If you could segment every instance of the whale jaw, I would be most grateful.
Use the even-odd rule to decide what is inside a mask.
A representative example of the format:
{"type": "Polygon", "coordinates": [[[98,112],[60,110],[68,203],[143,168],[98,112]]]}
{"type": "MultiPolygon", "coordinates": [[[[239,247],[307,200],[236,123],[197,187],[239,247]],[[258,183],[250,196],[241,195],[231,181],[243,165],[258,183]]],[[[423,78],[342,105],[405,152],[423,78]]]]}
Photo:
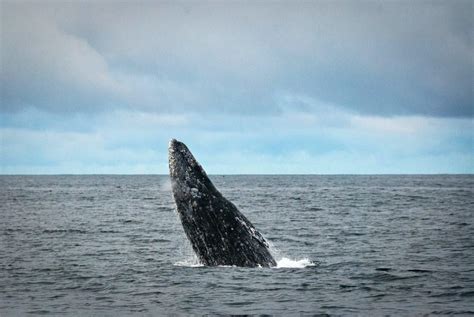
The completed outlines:
{"type": "Polygon", "coordinates": [[[169,145],[169,166],[173,195],[176,205],[178,214],[182,223],[185,233],[201,263],[208,266],[225,265],[252,267],[263,266],[261,267],[275,266],[276,262],[270,254],[268,243],[243,214],[215,188],[202,167],[196,160],[185,144],[172,138],[169,145]]]}

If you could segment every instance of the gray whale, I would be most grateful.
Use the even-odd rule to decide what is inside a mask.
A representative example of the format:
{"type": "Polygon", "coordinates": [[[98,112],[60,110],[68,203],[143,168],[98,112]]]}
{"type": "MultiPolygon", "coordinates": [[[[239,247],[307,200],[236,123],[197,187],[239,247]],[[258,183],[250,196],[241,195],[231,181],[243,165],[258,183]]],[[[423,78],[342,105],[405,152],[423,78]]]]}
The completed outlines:
{"type": "Polygon", "coordinates": [[[246,267],[255,267],[259,266],[266,267],[275,266],[276,262],[270,253],[268,243],[247,218],[238,210],[236,206],[224,197],[214,186],[201,166],[196,160],[185,144],[173,139],[169,142],[169,168],[173,194],[178,214],[183,226],[185,233],[201,263],[208,266],[227,265],[246,267]]]}

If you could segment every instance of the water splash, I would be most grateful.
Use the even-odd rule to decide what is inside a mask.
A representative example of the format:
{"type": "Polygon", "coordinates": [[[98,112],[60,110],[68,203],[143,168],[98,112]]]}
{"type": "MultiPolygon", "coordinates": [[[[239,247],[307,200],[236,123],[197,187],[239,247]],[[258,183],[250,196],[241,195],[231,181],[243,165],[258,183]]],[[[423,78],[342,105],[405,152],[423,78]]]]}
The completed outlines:
{"type": "MultiPolygon", "coordinates": [[[[304,268],[313,266],[317,265],[306,258],[299,260],[293,260],[289,258],[284,257],[277,261],[277,266],[271,268],[304,268]]],[[[175,262],[174,264],[175,266],[190,267],[203,267],[204,265],[200,263],[196,257],[192,257],[190,258],[175,262]]],[[[236,267],[234,266],[227,266],[221,265],[217,267],[236,267]]]]}
{"type": "Polygon", "coordinates": [[[270,251],[277,263],[277,266],[273,268],[302,268],[314,266],[316,265],[315,263],[306,258],[304,258],[300,260],[295,260],[285,257],[282,253],[269,239],[266,240],[269,245],[270,251]]]}
{"type": "MultiPolygon", "coordinates": [[[[290,258],[284,256],[280,250],[270,241],[266,240],[269,245],[270,251],[277,263],[277,266],[271,268],[279,268],[304,268],[309,267],[316,266],[316,263],[311,261],[307,258],[298,260],[294,260],[290,258]]],[[[204,266],[195,255],[192,250],[189,244],[184,242],[186,239],[183,235],[183,243],[180,244],[182,253],[181,255],[187,258],[178,261],[173,265],[177,266],[190,267],[202,267],[204,266]]],[[[235,266],[221,265],[217,267],[237,267],[235,266]]]]}
{"type": "Polygon", "coordinates": [[[166,178],[161,182],[160,187],[160,191],[170,192],[172,191],[172,187],[171,180],[168,178],[166,178]]]}
{"type": "Polygon", "coordinates": [[[306,258],[304,258],[300,260],[294,260],[284,257],[277,261],[277,266],[274,268],[304,268],[313,266],[317,265],[315,263],[306,258]]]}
{"type": "Polygon", "coordinates": [[[190,258],[178,261],[175,263],[174,264],[175,266],[192,267],[203,267],[204,265],[198,261],[197,257],[192,257],[190,258]]]}

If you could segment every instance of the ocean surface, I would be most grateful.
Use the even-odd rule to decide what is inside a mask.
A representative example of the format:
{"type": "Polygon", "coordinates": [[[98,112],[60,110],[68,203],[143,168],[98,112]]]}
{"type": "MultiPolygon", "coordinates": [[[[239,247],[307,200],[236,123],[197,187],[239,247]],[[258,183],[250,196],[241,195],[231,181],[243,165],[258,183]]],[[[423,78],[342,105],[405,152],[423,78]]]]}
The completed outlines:
{"type": "Polygon", "coordinates": [[[210,176],[217,188],[245,214],[272,245],[272,252],[279,263],[275,268],[203,267],[197,263],[174,208],[168,176],[149,175],[119,176],[104,175],[82,176],[0,176],[0,316],[35,314],[74,316],[246,314],[303,315],[375,315],[474,314],[474,175],[401,176],[210,176]]]}

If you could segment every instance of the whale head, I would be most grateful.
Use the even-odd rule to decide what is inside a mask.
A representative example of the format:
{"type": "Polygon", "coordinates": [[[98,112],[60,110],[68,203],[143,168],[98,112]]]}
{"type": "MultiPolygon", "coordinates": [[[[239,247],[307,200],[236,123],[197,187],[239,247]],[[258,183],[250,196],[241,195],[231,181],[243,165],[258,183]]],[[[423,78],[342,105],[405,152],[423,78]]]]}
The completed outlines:
{"type": "Polygon", "coordinates": [[[199,164],[185,144],[175,139],[171,139],[169,143],[169,168],[172,187],[176,201],[190,201],[198,195],[209,194],[217,191],[200,164],[199,164]]]}

